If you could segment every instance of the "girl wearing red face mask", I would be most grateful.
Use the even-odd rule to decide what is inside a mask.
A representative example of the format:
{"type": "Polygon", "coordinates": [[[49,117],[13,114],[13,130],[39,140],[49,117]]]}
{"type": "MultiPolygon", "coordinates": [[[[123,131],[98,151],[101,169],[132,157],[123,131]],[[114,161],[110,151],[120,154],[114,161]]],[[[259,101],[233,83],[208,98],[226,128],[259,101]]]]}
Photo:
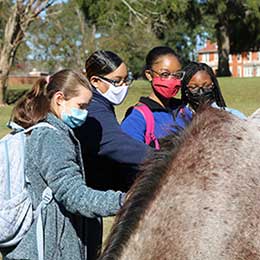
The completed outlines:
{"type": "Polygon", "coordinates": [[[125,132],[134,138],[159,149],[159,139],[168,135],[173,132],[177,132],[183,129],[191,119],[191,111],[186,107],[181,107],[182,105],[180,99],[176,99],[175,97],[181,86],[181,81],[185,73],[181,69],[181,64],[179,59],[175,52],[170,47],[160,46],[152,49],[148,54],[146,58],[146,62],[144,74],[146,78],[150,82],[152,89],[152,91],[148,97],[141,97],[138,104],[128,110],[125,118],[123,121],[121,126],[124,132],[125,132]]]}

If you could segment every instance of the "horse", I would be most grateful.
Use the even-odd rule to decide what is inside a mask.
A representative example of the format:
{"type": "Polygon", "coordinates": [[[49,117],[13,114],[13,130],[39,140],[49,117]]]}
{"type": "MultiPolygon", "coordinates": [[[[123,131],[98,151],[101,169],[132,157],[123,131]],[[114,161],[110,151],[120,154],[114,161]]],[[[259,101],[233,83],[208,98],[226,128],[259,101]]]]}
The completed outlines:
{"type": "Polygon", "coordinates": [[[250,121],[252,121],[260,126],[260,108],[258,109],[253,113],[251,113],[253,114],[249,117],[250,121]]]}
{"type": "Polygon", "coordinates": [[[141,173],[127,194],[125,203],[116,218],[99,260],[130,260],[134,259],[143,260],[157,259],[164,260],[200,260],[204,259],[217,260],[260,260],[260,131],[257,125],[249,120],[241,120],[225,111],[208,107],[197,113],[192,122],[178,137],[174,135],[166,138],[161,146],[161,150],[156,152],[146,161],[142,167],[141,173]]]}

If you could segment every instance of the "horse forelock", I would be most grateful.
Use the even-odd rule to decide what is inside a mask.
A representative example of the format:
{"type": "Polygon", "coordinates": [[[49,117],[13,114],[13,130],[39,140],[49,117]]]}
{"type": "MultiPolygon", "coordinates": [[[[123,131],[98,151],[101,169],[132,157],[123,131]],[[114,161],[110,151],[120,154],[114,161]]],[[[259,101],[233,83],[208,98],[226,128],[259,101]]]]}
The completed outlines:
{"type": "Polygon", "coordinates": [[[161,188],[167,176],[171,169],[171,164],[175,158],[185,141],[190,139],[196,139],[202,128],[203,129],[209,129],[207,135],[212,135],[216,134],[214,126],[224,125],[222,123],[229,123],[233,120],[240,120],[234,118],[226,112],[216,109],[208,107],[202,107],[200,111],[198,111],[191,124],[179,135],[173,134],[165,138],[161,142],[161,150],[153,153],[144,163],[141,168],[141,173],[131,188],[127,195],[127,199],[124,206],[118,214],[107,241],[106,240],[105,248],[101,257],[100,260],[114,260],[119,259],[131,235],[137,228],[140,221],[151,203],[154,199],[161,188]]]}

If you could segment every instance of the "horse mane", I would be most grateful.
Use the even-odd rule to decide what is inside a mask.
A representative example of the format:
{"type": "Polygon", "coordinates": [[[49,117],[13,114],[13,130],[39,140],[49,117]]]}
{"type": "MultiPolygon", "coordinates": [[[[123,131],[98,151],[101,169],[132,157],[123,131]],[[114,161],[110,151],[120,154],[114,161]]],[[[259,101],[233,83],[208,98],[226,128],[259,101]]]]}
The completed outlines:
{"type": "Polygon", "coordinates": [[[109,236],[105,243],[105,246],[102,254],[99,260],[117,260],[122,254],[124,247],[127,243],[132,233],[137,229],[139,222],[144,215],[146,210],[154,199],[156,195],[162,187],[170,169],[171,164],[181,148],[183,143],[190,137],[196,138],[196,134],[202,129],[206,129],[213,125],[222,124],[229,121],[234,120],[234,117],[223,111],[206,106],[201,108],[193,119],[191,124],[180,134],[173,133],[160,141],[161,150],[153,152],[142,165],[140,174],[127,194],[127,198],[123,207],[117,215],[109,236]]]}

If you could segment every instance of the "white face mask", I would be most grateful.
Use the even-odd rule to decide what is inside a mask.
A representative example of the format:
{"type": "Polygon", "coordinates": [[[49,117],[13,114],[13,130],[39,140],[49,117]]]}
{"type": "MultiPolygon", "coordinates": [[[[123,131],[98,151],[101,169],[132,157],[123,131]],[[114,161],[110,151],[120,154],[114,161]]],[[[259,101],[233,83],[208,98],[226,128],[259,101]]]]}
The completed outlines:
{"type": "Polygon", "coordinates": [[[104,93],[102,93],[98,88],[97,90],[102,96],[109,100],[112,104],[117,105],[121,104],[126,97],[128,92],[128,86],[126,85],[117,87],[113,85],[113,84],[101,79],[104,82],[109,85],[109,86],[108,90],[104,93]]]}

